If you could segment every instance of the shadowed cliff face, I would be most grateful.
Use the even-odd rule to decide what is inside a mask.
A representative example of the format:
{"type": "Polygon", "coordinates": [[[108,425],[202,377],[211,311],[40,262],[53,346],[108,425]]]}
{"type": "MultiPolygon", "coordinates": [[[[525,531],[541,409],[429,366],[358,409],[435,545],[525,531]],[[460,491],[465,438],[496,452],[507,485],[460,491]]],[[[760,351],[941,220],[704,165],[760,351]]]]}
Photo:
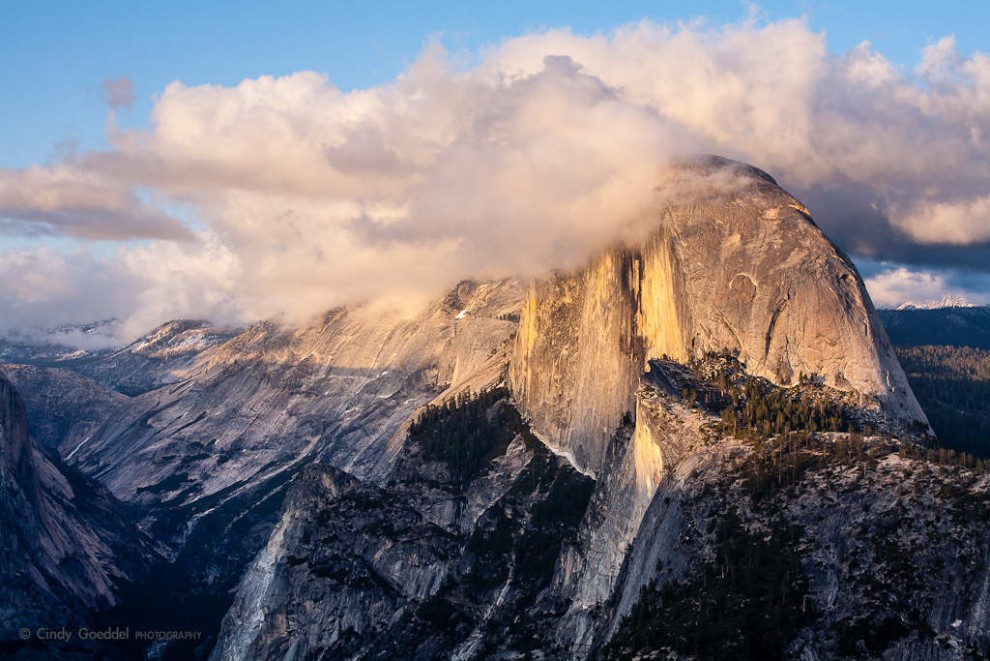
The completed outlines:
{"type": "Polygon", "coordinates": [[[665,355],[681,361],[723,349],[736,350],[750,373],[786,386],[797,382],[801,374],[815,374],[836,389],[859,392],[864,406],[878,407],[891,419],[902,422],[925,421],[854,266],[815,225],[805,207],[760,171],[721,159],[671,170],[669,186],[680,192],[674,204],[660,211],[657,230],[639,246],[611,249],[579,273],[557,275],[532,285],[524,305],[510,373],[514,393],[536,430],[573,455],[579,466],[596,473],[603,465],[607,442],[625,412],[635,410],[635,391],[647,360],[665,355]]]}
{"type": "Polygon", "coordinates": [[[83,623],[93,609],[114,603],[121,585],[142,575],[156,554],[151,544],[121,510],[121,506],[107,491],[76,472],[47,457],[29,437],[27,412],[20,396],[7,379],[0,373],[0,551],[0,644],[16,636],[18,628],[83,623]]]}
{"type": "Polygon", "coordinates": [[[31,461],[31,449],[28,437],[28,425],[26,413],[22,399],[4,375],[0,374],[0,440],[2,440],[0,459],[0,475],[3,479],[4,489],[16,490],[26,494],[32,494],[36,489],[37,480],[32,470],[31,461]]]}
{"type": "MultiPolygon", "coordinates": [[[[556,613],[545,599],[560,545],[574,534],[591,490],[591,482],[535,439],[501,389],[478,396],[419,424],[406,443],[385,488],[363,482],[326,465],[308,466],[292,484],[279,525],[239,586],[237,599],[228,614],[213,659],[273,658],[462,659],[518,658],[526,651],[549,648],[547,629],[556,613]],[[471,470],[465,471],[458,452],[488,434],[498,436],[473,447],[479,451],[471,470]]],[[[560,658],[563,648],[550,657],[560,658]]]]}

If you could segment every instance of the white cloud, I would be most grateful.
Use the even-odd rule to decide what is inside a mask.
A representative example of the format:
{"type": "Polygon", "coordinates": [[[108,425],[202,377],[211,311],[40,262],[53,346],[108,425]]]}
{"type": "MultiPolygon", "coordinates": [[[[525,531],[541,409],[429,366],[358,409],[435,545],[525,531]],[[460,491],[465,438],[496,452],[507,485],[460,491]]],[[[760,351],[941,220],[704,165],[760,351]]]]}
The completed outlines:
{"type": "Polygon", "coordinates": [[[967,244],[984,241],[990,241],[990,195],[958,201],[934,201],[929,199],[921,201],[914,206],[904,216],[898,216],[898,223],[919,240],[931,243],[967,244]]]}
{"type": "Polygon", "coordinates": [[[61,254],[43,247],[35,250],[10,250],[0,253],[0,307],[3,311],[0,321],[0,332],[18,328],[28,330],[54,324],[108,319],[126,309],[135,287],[127,271],[84,252],[61,254]]]}
{"type": "MultiPolygon", "coordinates": [[[[158,238],[101,260],[72,257],[80,297],[89,296],[85,278],[120,278],[120,316],[129,316],[128,333],[175,316],[212,316],[244,320],[281,315],[294,322],[335,305],[367,298],[419,300],[466,276],[534,275],[549,268],[574,266],[617,237],[634,237],[657,202],[657,176],[668,159],[693,152],[719,153],[764,167],[800,197],[802,190],[826,190],[819,215],[842,208],[852,191],[916,242],[964,244],[990,240],[988,172],[990,121],[990,60],[984,55],[961,56],[950,38],[929,46],[916,72],[904,75],[865,42],[838,58],[827,53],[824,38],[796,19],[761,25],[754,16],[743,23],[717,28],[644,22],[586,38],[561,29],[509,39],[487,50],[472,68],[456,68],[435,44],[390,86],[343,92],[317,72],[245,80],[235,87],[169,85],[158,97],[148,131],[111,131],[112,150],[73,157],[52,167],[0,172],[0,229],[27,234],[59,232],[86,239],[158,238]],[[195,221],[188,230],[167,213],[177,205],[193,210],[195,221]]],[[[939,284],[901,274],[875,281],[881,296],[903,285],[932,290],[939,284]]],[[[110,105],[123,105],[131,89],[125,78],[106,88],[110,105]]],[[[39,291],[52,292],[58,269],[36,269],[39,291]]],[[[33,294],[22,287],[6,294],[25,304],[33,294]]]]}
{"type": "Polygon", "coordinates": [[[912,271],[904,267],[897,267],[883,272],[866,280],[867,287],[874,302],[879,307],[896,307],[906,302],[917,301],[938,300],[949,294],[949,288],[943,276],[930,272],[923,272],[912,271]]]}
{"type": "Polygon", "coordinates": [[[990,275],[977,276],[948,269],[935,270],[927,269],[910,269],[904,266],[880,264],[876,274],[866,278],[866,284],[871,298],[877,306],[895,308],[906,303],[920,304],[955,297],[980,305],[990,304],[990,275]]]}

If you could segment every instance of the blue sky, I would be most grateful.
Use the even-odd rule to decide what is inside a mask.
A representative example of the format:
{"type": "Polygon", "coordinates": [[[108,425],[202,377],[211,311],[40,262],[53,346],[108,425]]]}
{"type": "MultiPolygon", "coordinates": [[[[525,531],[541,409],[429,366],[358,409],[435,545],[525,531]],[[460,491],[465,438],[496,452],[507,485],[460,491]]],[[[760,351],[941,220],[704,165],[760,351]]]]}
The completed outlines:
{"type": "Polygon", "coordinates": [[[183,0],[170,2],[1,0],[0,11],[0,89],[6,90],[0,110],[0,167],[21,167],[50,161],[71,146],[81,149],[104,147],[105,105],[100,94],[103,79],[125,75],[135,84],[136,104],[118,118],[123,126],[146,126],[153,99],[169,83],[233,85],[244,79],[312,70],[327,74],[331,82],[344,90],[385,84],[402,72],[430,40],[439,39],[451,50],[473,53],[502,39],[554,27],[568,26],[580,34],[591,34],[645,18],[660,21],[701,19],[714,25],[738,21],[754,12],[768,20],[803,16],[815,32],[825,31],[830,52],[842,53],[865,39],[905,71],[917,65],[922,48],[943,36],[955,35],[961,53],[988,49],[986,27],[990,22],[990,3],[958,1],[927,2],[857,1],[672,2],[668,1],[586,2],[533,2],[514,0],[495,2],[257,2],[207,2],[183,0]]]}
{"type": "Polygon", "coordinates": [[[463,277],[530,276],[549,268],[571,268],[617,237],[630,218],[650,207],[644,199],[668,159],[701,151],[745,160],[766,169],[808,206],[825,232],[859,264],[874,300],[885,306],[961,294],[977,304],[990,301],[990,49],[990,4],[949,1],[934,3],[805,1],[801,2],[429,2],[12,2],[0,0],[0,329],[121,318],[124,339],[171,318],[201,316],[239,324],[272,316],[298,322],[329,307],[382,296],[410,300],[434,295],[463,277]],[[109,80],[119,103],[111,109],[109,80]]]}

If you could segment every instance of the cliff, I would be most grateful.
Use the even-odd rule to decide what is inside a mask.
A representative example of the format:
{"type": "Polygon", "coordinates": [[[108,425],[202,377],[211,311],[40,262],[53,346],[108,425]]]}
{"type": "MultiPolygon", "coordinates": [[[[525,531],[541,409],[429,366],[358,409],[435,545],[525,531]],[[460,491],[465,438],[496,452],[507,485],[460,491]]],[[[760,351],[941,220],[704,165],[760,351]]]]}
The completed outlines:
{"type": "Polygon", "coordinates": [[[6,378],[0,373],[0,522],[0,642],[17,641],[20,628],[55,627],[83,624],[96,610],[117,603],[121,586],[143,577],[151,563],[158,558],[155,547],[137,528],[106,489],[45,454],[28,435],[28,416],[22,399],[6,378]]]}
{"type": "Polygon", "coordinates": [[[666,176],[665,187],[676,192],[669,205],[657,210],[657,229],[640,245],[610,249],[580,272],[558,275],[532,285],[524,304],[510,372],[513,392],[537,431],[572,454],[581,467],[596,473],[603,465],[607,443],[625,412],[635,409],[635,393],[648,359],[667,356],[684,362],[712,351],[735,350],[749,372],[785,386],[797,383],[802,375],[817,375],[828,385],[861,395],[864,406],[874,406],[894,421],[926,423],[855,267],[814,224],[807,209],[762,171],[723,159],[712,159],[673,168],[666,176]]]}

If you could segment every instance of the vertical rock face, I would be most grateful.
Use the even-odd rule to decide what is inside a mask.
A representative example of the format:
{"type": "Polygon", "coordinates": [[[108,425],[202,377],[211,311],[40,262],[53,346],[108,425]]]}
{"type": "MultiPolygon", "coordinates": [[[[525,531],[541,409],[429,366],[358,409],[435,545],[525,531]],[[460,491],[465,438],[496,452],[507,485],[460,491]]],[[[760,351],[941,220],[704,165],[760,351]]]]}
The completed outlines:
{"type": "Polygon", "coordinates": [[[558,640],[578,657],[587,657],[603,632],[601,622],[604,608],[620,584],[620,576],[633,543],[661,485],[669,481],[675,467],[691,448],[703,444],[702,426],[709,421],[704,413],[670,397],[656,384],[657,376],[651,372],[644,375],[636,392],[635,427],[628,416],[610,443],[606,460],[574,544],[565,548],[558,563],[554,588],[555,594],[570,604],[557,632],[558,640]]]}
{"type": "Polygon", "coordinates": [[[3,479],[4,489],[17,490],[27,495],[36,492],[36,477],[32,469],[31,445],[28,436],[28,422],[25,408],[19,395],[5,376],[0,373],[0,439],[2,443],[0,447],[0,475],[3,479]]]}
{"type": "Polygon", "coordinates": [[[551,442],[572,453],[578,466],[596,473],[601,469],[608,440],[624,413],[634,408],[634,394],[642,368],[638,357],[644,352],[636,345],[636,303],[631,295],[632,285],[629,279],[635,266],[629,255],[615,251],[604,254],[591,268],[573,277],[554,277],[545,282],[532,285],[523,308],[510,373],[513,392],[538,431],[551,442]]]}
{"type": "Polygon", "coordinates": [[[114,603],[117,589],[124,582],[140,577],[154,555],[152,547],[120,511],[121,507],[106,490],[46,456],[29,437],[27,412],[20,396],[7,379],[0,373],[0,550],[0,637],[13,636],[21,627],[54,626],[82,621],[87,611],[114,603]]]}
{"type": "Polygon", "coordinates": [[[665,355],[683,362],[711,351],[736,350],[750,373],[786,386],[797,382],[801,374],[816,375],[833,388],[860,393],[864,404],[878,407],[889,417],[900,422],[925,421],[855,268],[815,225],[806,208],[760,170],[714,157],[700,164],[672,169],[672,188],[695,190],[663,208],[657,230],[639,246],[609,250],[581,273],[556,276],[531,287],[523,309],[510,373],[513,391],[536,429],[573,454],[580,467],[596,472],[602,467],[607,443],[624,413],[634,409],[634,394],[647,360],[665,355]]]}

